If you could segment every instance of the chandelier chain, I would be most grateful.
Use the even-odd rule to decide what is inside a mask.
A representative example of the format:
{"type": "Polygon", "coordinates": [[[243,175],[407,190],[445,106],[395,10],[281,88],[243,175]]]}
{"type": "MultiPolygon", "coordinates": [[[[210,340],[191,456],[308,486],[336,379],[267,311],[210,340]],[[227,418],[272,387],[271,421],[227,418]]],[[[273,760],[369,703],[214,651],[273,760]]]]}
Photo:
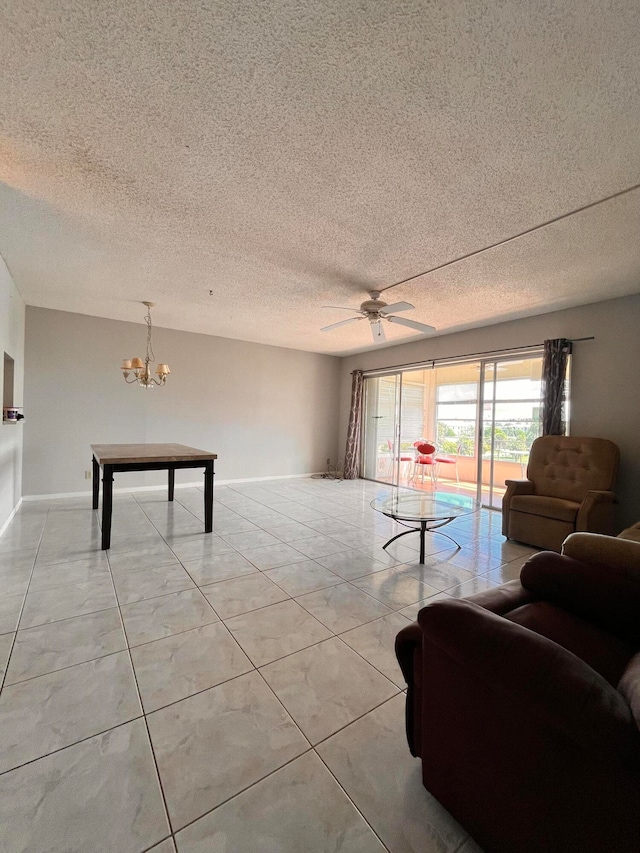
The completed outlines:
{"type": "Polygon", "coordinates": [[[150,362],[155,361],[155,357],[152,346],[152,321],[150,312],[150,308],[147,309],[147,314],[144,319],[147,324],[147,361],[150,362]]]}

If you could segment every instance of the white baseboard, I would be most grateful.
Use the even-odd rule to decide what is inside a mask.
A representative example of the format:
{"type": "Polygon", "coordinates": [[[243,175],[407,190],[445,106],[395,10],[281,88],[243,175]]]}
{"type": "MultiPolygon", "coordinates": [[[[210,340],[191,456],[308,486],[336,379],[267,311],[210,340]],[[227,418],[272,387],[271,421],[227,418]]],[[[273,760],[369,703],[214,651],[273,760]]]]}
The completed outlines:
{"type": "Polygon", "coordinates": [[[0,529],[0,537],[4,534],[20,507],[24,499],[21,497],[16,505],[10,513],[7,519],[0,529]]]}
{"type": "MultiPolygon", "coordinates": [[[[9,520],[3,527],[1,533],[9,523],[22,501],[28,502],[85,497],[91,497],[93,493],[92,489],[86,491],[23,496],[11,515],[9,520]]],[[[232,479],[223,480],[216,477],[214,487],[233,484],[292,479],[301,479],[313,477],[313,473],[232,479]]],[[[113,490],[114,494],[119,494],[166,490],[167,484],[155,485],[115,488],[113,490]]],[[[195,482],[175,484],[175,489],[194,488],[203,488],[203,480],[195,482]]]]}
{"type": "MultiPolygon", "coordinates": [[[[88,489],[89,491],[60,493],[24,496],[23,500],[26,502],[50,500],[67,498],[92,497],[93,491],[88,489]]],[[[133,487],[113,488],[113,494],[163,490],[167,491],[167,484],[155,485],[133,487]]],[[[197,483],[175,484],[175,489],[184,488],[202,487],[202,482],[197,483]]]]}
{"type": "Polygon", "coordinates": [[[298,479],[311,478],[314,474],[320,472],[310,472],[310,473],[287,475],[270,476],[251,478],[245,478],[221,480],[216,478],[215,485],[227,485],[241,483],[257,482],[277,480],[298,479]]]}

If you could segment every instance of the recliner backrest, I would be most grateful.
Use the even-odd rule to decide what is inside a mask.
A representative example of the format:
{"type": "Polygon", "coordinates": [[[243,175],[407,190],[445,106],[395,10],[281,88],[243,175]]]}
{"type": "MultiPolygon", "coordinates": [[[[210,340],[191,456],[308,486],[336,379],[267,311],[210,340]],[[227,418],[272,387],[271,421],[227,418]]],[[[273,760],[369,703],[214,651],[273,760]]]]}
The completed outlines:
{"type": "Polygon", "coordinates": [[[617,446],[607,439],[584,437],[562,436],[543,436],[533,441],[527,471],[527,478],[534,483],[534,494],[563,499],[580,503],[588,490],[612,490],[617,474],[619,462],[619,451],[617,446]]]}

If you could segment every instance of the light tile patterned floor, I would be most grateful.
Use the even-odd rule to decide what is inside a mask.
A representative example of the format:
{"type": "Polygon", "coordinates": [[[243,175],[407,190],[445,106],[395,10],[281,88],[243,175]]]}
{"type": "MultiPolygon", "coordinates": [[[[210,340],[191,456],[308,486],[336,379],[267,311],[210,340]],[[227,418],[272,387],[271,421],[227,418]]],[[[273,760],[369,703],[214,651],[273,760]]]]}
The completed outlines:
{"type": "Polygon", "coordinates": [[[381,545],[400,528],[370,508],[370,501],[386,488],[374,483],[299,479],[216,487],[213,535],[202,533],[202,491],[178,488],[172,505],[161,490],[115,496],[111,551],[101,553],[99,521],[86,498],[24,504],[0,542],[0,724],[0,824],[6,853],[50,851],[193,853],[254,851],[372,853],[478,853],[479,847],[421,785],[419,762],[410,756],[404,737],[404,685],[393,651],[394,636],[429,600],[466,595],[516,577],[528,550],[501,539],[499,514],[485,511],[461,519],[446,530],[464,545],[456,552],[447,538],[430,536],[425,566],[417,563],[418,536],[407,536],[383,552],[381,545]]]}

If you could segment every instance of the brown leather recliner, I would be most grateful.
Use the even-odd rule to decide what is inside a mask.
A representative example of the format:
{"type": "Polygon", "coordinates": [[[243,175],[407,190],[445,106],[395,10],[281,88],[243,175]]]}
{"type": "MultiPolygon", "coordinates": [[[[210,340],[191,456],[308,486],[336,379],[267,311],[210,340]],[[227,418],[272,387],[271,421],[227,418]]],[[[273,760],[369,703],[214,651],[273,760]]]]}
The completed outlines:
{"type": "Polygon", "coordinates": [[[531,448],[526,480],[507,480],[502,507],[502,532],[507,538],[549,550],[560,551],[563,542],[570,533],[579,531],[599,533],[610,535],[614,533],[614,506],[616,499],[612,490],[617,474],[619,462],[619,451],[617,445],[607,439],[566,436],[546,436],[535,439],[531,448]]]}
{"type": "MultiPolygon", "coordinates": [[[[523,567],[520,579],[467,599],[436,602],[420,611],[417,622],[399,632],[395,651],[407,682],[407,734],[411,753],[422,758],[423,783],[488,853],[639,853],[640,842],[640,543],[580,532],[568,538],[562,555],[550,552],[537,553],[523,567]]],[[[638,526],[625,534],[638,538],[638,526]]]]}

